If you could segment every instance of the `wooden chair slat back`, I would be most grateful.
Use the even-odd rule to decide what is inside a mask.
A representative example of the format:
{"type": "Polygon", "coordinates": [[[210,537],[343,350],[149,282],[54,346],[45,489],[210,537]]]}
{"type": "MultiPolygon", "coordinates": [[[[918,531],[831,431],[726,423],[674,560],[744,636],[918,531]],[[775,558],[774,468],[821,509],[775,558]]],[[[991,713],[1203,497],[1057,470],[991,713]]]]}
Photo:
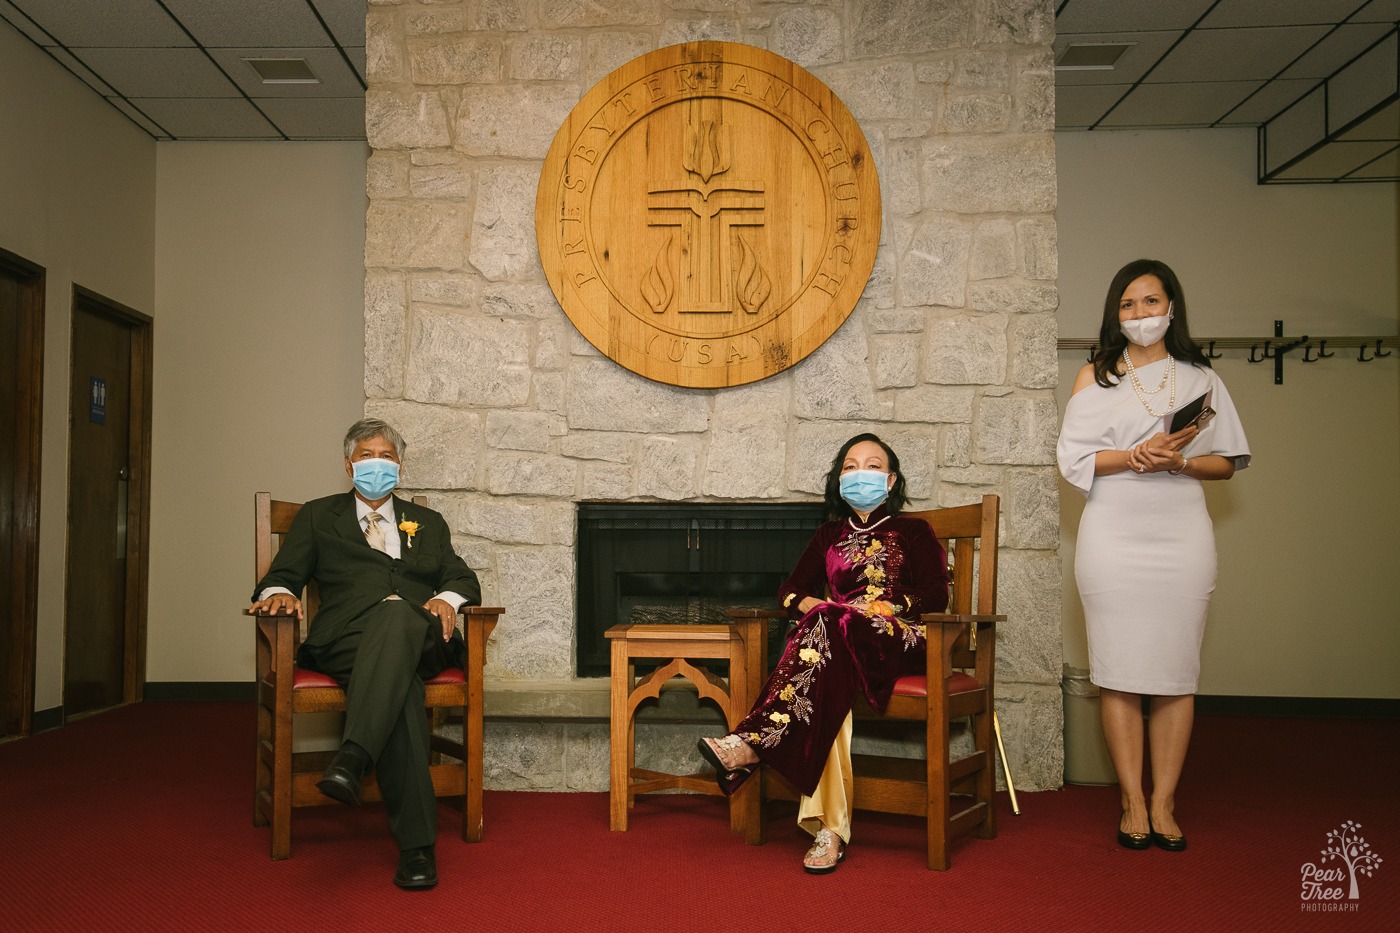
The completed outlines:
{"type": "MultiPolygon", "coordinates": [[[[954,614],[995,614],[999,515],[999,496],[988,493],[980,503],[942,509],[905,513],[928,523],[943,545],[948,557],[949,602],[947,612],[954,614]]],[[[954,648],[953,662],[957,667],[972,667],[976,661],[965,632],[954,648]]]]}
{"type": "Polygon", "coordinates": [[[905,513],[910,517],[918,518],[929,524],[946,550],[949,564],[949,612],[957,614],[996,614],[997,551],[998,547],[999,496],[988,493],[980,503],[941,509],[905,513]]]}

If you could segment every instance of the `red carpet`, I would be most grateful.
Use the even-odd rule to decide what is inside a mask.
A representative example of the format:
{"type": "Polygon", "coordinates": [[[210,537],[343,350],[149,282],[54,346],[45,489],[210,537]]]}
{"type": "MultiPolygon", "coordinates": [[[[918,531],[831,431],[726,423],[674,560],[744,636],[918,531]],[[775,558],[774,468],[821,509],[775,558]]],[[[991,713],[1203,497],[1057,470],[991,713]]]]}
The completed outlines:
{"type": "Polygon", "coordinates": [[[1383,930],[1400,925],[1400,814],[1391,789],[1400,767],[1400,722],[1200,718],[1178,809],[1191,846],[1184,854],[1124,851],[1114,844],[1117,789],[1081,787],[1021,796],[1022,816],[1013,816],[1003,794],[998,839],[959,845],[950,873],[922,868],[922,822],[860,813],[849,858],[831,877],[806,876],[798,865],[806,844],[785,810],[770,823],[768,845],[751,848],[727,831],[727,814],[719,798],[656,796],[638,802],[629,833],[608,832],[606,795],[487,792],[486,841],[471,846],[460,841],[458,817],[445,806],[440,810],[439,887],[430,892],[402,893],[389,884],[396,857],[379,807],[303,809],[295,818],[292,859],[269,861],[266,832],[250,825],[252,707],[240,704],[148,703],[93,716],[49,733],[1,745],[0,930],[101,930],[406,929],[430,925],[472,930],[616,930],[652,927],[685,930],[932,930],[971,925],[988,930],[1383,930]],[[1328,833],[1349,819],[1384,862],[1359,883],[1359,900],[1343,902],[1345,912],[1308,912],[1300,895],[1303,864],[1319,863],[1328,833]]]}

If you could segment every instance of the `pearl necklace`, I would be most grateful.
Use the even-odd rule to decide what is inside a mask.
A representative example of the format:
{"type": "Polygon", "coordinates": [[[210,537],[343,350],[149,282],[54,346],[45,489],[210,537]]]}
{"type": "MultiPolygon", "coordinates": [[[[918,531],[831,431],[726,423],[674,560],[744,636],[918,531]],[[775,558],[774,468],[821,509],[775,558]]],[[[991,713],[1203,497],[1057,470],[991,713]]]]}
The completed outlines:
{"type": "Polygon", "coordinates": [[[1123,356],[1130,381],[1136,395],[1151,416],[1162,417],[1175,408],[1176,388],[1176,359],[1168,355],[1168,363],[1161,382],[1155,390],[1145,390],[1139,379],[1127,348],[1125,347],[1123,356]],[[1154,410],[1149,403],[1149,396],[1159,394],[1170,383],[1170,393],[1168,407],[1160,412],[1154,410]]]}
{"type": "Polygon", "coordinates": [[[860,527],[856,525],[854,518],[848,516],[848,524],[855,532],[869,532],[883,523],[888,520],[891,516],[887,515],[877,521],[866,527],[860,527]]]}

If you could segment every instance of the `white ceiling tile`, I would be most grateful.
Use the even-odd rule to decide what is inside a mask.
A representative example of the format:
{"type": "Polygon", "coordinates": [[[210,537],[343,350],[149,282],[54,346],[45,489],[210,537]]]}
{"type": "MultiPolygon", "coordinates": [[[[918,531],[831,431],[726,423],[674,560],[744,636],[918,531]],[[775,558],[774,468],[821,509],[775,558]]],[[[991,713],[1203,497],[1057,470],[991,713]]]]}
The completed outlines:
{"type": "Polygon", "coordinates": [[[333,45],[332,40],[304,0],[237,0],[233,2],[210,2],[206,0],[164,0],[167,7],[205,47],[288,46],[309,47],[333,45]]]}
{"type": "Polygon", "coordinates": [[[362,82],[365,80],[366,66],[366,52],[364,47],[346,47],[344,50],[359,75],[362,82]]]}
{"type": "Polygon", "coordinates": [[[1380,158],[1356,170],[1348,177],[1359,179],[1371,179],[1396,181],[1400,179],[1400,147],[1385,154],[1380,158]]]}
{"type": "Polygon", "coordinates": [[[1317,80],[1277,80],[1266,83],[1260,90],[1240,103],[1238,107],[1223,117],[1220,121],[1222,125],[1258,125],[1269,120],[1317,86],[1317,80]]]}
{"type": "Polygon", "coordinates": [[[1400,0],[1372,0],[1351,19],[1352,22],[1385,22],[1393,25],[1400,20],[1400,0]]]}
{"type": "Polygon", "coordinates": [[[1393,101],[1382,110],[1368,118],[1360,124],[1338,137],[1347,141],[1364,140],[1388,140],[1393,142],[1400,141],[1400,102],[1393,101]]]}
{"type": "Polygon", "coordinates": [[[116,92],[82,62],[75,58],[73,54],[61,47],[51,47],[46,50],[52,57],[101,95],[105,97],[115,96],[116,92]]]}
{"type": "Polygon", "coordinates": [[[209,53],[249,97],[307,97],[338,98],[358,95],[363,96],[363,88],[351,68],[334,48],[245,48],[241,49],[210,49],[209,53]],[[320,84],[265,84],[244,58],[303,58],[315,76],[320,79],[320,84]]]}
{"type": "Polygon", "coordinates": [[[1358,142],[1354,143],[1332,142],[1311,153],[1281,173],[1278,177],[1295,180],[1308,179],[1335,179],[1356,170],[1386,153],[1394,146],[1390,142],[1358,142]]]}
{"type": "Polygon", "coordinates": [[[192,46],[192,42],[155,0],[101,0],[100,4],[67,0],[10,0],[14,5],[22,10],[60,43],[72,47],[121,47],[192,46]]]}
{"type": "Polygon", "coordinates": [[[0,19],[7,22],[37,45],[44,47],[52,47],[56,41],[31,21],[29,17],[7,0],[0,0],[0,19]]]}
{"type": "Polygon", "coordinates": [[[248,101],[240,97],[235,99],[145,98],[131,101],[177,139],[259,138],[264,139],[280,139],[281,135],[248,101]]]}
{"type": "Polygon", "coordinates": [[[1388,24],[1370,23],[1372,24],[1342,25],[1325,37],[1299,60],[1282,74],[1283,78],[1308,78],[1319,79],[1328,77],[1373,43],[1392,27],[1388,24]]]}
{"type": "Polygon", "coordinates": [[[1327,32],[1326,26],[1292,26],[1249,29],[1199,30],[1189,33],[1145,80],[1153,83],[1269,79],[1275,76],[1327,32]]]}
{"type": "Polygon", "coordinates": [[[1152,0],[1136,3],[1119,0],[1066,0],[1056,16],[1056,33],[1156,30],[1183,30],[1194,24],[1215,0],[1152,0]]]}
{"type": "Polygon", "coordinates": [[[365,43],[365,36],[367,9],[366,0],[310,0],[330,29],[335,39],[344,47],[363,47],[365,43]]]}
{"type": "Polygon", "coordinates": [[[1124,101],[1105,117],[1101,125],[1105,127],[1172,126],[1210,126],[1244,97],[1260,86],[1262,82],[1211,82],[1207,83],[1163,85],[1142,84],[1132,91],[1124,101]]]}
{"type": "Polygon", "coordinates": [[[74,50],[77,56],[121,95],[127,97],[237,97],[239,92],[204,53],[197,49],[172,49],[84,48],[74,50]]]}
{"type": "Polygon", "coordinates": [[[1064,35],[1057,36],[1053,46],[1053,58],[1057,61],[1070,45],[1088,43],[1099,44],[1108,43],[1131,44],[1112,69],[1087,71],[1057,70],[1055,76],[1057,86],[1105,84],[1130,84],[1136,82],[1152,67],[1179,36],[1180,32],[1147,32],[1143,33],[1099,33],[1064,35]]]}
{"type": "Polygon", "coordinates": [[[1130,89],[1131,85],[1093,85],[1063,87],[1056,90],[1056,128],[1092,126],[1130,89]]]}
{"type": "Polygon", "coordinates": [[[255,101],[273,123],[291,139],[362,139],[366,137],[365,120],[365,106],[363,97],[312,100],[277,98],[259,99],[255,101]]]}
{"type": "Polygon", "coordinates": [[[169,133],[150,120],[145,114],[125,100],[120,98],[108,98],[108,102],[120,111],[149,134],[158,140],[171,138],[169,133]]]}
{"type": "Polygon", "coordinates": [[[1201,23],[1201,28],[1214,28],[1308,24],[1330,24],[1340,22],[1359,7],[1364,0],[1220,0],[1201,23]]]}
{"type": "Polygon", "coordinates": [[[1391,35],[1331,77],[1327,83],[1329,107],[1328,119],[1330,132],[1335,132],[1397,94],[1397,66],[1400,62],[1400,45],[1395,34],[1391,35]]]}
{"type": "Polygon", "coordinates": [[[1320,142],[1326,135],[1325,124],[1326,114],[1325,95],[1319,87],[1303,97],[1263,125],[1261,136],[1261,160],[1266,171],[1272,172],[1293,158],[1320,142]]]}

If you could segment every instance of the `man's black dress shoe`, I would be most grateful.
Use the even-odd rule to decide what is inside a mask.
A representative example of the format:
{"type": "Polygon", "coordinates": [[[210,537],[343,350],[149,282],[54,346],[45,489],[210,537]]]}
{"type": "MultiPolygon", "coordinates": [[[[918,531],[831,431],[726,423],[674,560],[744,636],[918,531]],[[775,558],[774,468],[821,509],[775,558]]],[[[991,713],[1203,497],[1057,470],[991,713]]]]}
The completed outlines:
{"type": "Polygon", "coordinates": [[[401,851],[398,867],[393,880],[395,885],[406,890],[428,889],[433,887],[438,883],[433,846],[418,848],[401,851]]]}
{"type": "Polygon", "coordinates": [[[318,790],[323,794],[347,805],[358,805],[360,801],[360,785],[367,764],[362,753],[347,744],[341,748],[324,773],[322,778],[317,784],[318,790]]]}

